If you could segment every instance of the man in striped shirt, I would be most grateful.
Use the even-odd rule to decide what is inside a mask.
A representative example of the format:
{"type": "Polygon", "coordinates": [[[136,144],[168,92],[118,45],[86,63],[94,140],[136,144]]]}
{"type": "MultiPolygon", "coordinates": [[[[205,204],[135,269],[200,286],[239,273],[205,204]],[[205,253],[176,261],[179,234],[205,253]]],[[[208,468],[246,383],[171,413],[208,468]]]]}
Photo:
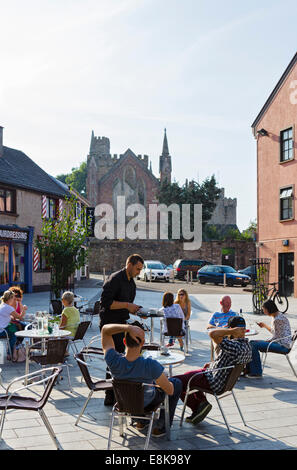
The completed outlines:
{"type": "MultiPolygon", "coordinates": [[[[195,370],[176,377],[182,381],[183,386],[183,390],[180,398],[184,401],[189,380],[196,374],[199,373],[191,382],[191,388],[199,387],[207,391],[213,392],[218,395],[222,393],[232,369],[216,370],[231,366],[241,364],[245,365],[251,361],[252,357],[251,347],[248,340],[245,337],[245,329],[246,325],[243,317],[235,316],[229,319],[227,328],[217,328],[209,332],[209,335],[212,340],[219,348],[219,353],[215,360],[210,364],[205,364],[202,369],[195,370]]],[[[201,392],[190,394],[187,401],[187,405],[192,411],[192,415],[185,419],[187,421],[196,424],[202,421],[210,411],[212,406],[207,400],[205,394],[201,392]]]]}

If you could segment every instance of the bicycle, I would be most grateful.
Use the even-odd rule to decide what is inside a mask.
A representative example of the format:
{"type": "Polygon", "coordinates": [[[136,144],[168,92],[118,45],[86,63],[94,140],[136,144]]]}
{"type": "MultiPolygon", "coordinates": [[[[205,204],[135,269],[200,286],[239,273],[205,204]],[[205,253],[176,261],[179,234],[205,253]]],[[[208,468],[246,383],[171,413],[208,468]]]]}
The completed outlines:
{"type": "Polygon", "coordinates": [[[258,285],[254,291],[252,299],[253,305],[255,310],[259,313],[262,311],[262,307],[263,303],[267,300],[273,300],[275,303],[280,313],[286,313],[289,305],[288,300],[286,295],[280,293],[279,289],[276,288],[276,285],[278,285],[278,281],[273,283],[268,283],[273,287],[269,288],[263,285],[258,285]]]}

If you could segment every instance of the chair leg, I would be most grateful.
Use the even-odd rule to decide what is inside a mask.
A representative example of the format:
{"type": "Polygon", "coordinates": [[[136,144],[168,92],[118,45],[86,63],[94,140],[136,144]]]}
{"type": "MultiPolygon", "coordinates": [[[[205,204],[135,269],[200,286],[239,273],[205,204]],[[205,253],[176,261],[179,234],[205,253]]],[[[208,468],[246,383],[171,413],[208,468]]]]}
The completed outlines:
{"type": "Polygon", "coordinates": [[[154,418],[155,412],[152,412],[152,413],[151,417],[147,434],[145,442],[144,450],[147,450],[148,448],[151,435],[152,429],[154,418]]]}
{"type": "Polygon", "coordinates": [[[81,411],[75,423],[75,426],[77,426],[79,421],[81,417],[84,413],[85,410],[87,406],[89,401],[91,398],[93,394],[93,390],[91,390],[89,394],[81,411]]]}
{"type": "Polygon", "coordinates": [[[229,425],[227,421],[224,413],[219,400],[217,396],[215,395],[214,395],[215,397],[220,410],[226,426],[230,435],[232,434],[232,433],[230,429],[229,425]]]}
{"type": "Polygon", "coordinates": [[[39,412],[39,414],[49,433],[58,451],[62,449],[56,436],[43,410],[41,409],[37,411],[39,412]]]}
{"type": "Polygon", "coordinates": [[[164,402],[165,420],[165,425],[167,440],[169,441],[171,440],[170,431],[170,424],[169,407],[169,398],[167,394],[166,393],[164,402]]]}
{"type": "Polygon", "coordinates": [[[2,439],[2,436],[4,424],[6,414],[6,410],[5,408],[2,412],[1,416],[0,435],[0,439],[2,439]]]}
{"type": "Polygon", "coordinates": [[[188,391],[187,391],[185,396],[182,412],[180,422],[180,427],[182,426],[185,412],[187,400],[188,398],[188,391]]]}
{"type": "Polygon", "coordinates": [[[69,389],[72,394],[73,392],[73,391],[71,383],[69,368],[68,364],[66,364],[67,373],[68,377],[69,389]]]}
{"type": "Polygon", "coordinates": [[[114,408],[112,411],[110,426],[110,430],[109,432],[108,443],[107,450],[110,450],[110,448],[112,436],[113,427],[115,414],[114,413],[114,408]]]}
{"type": "Polygon", "coordinates": [[[296,378],[297,378],[297,375],[295,370],[292,364],[288,355],[288,354],[284,356],[286,357],[289,364],[296,378]]]}
{"type": "Polygon", "coordinates": [[[119,430],[121,438],[124,434],[123,418],[124,417],[120,415],[119,418],[119,427],[120,429],[119,430]]]}
{"type": "Polygon", "coordinates": [[[232,391],[232,395],[236,405],[239,413],[241,417],[242,421],[244,425],[245,426],[246,426],[246,422],[245,421],[242,413],[237,400],[235,394],[233,390],[232,391]]]}

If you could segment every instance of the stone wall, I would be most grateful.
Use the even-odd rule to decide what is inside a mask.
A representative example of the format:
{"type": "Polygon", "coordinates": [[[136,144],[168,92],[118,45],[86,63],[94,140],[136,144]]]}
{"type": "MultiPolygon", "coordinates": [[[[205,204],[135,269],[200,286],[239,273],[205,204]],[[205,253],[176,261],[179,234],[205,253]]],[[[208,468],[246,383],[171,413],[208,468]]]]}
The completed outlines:
{"type": "Polygon", "coordinates": [[[204,242],[199,250],[193,251],[183,251],[183,242],[177,241],[169,241],[159,240],[155,241],[149,240],[125,240],[121,241],[117,240],[102,240],[92,239],[90,243],[89,266],[89,271],[102,273],[104,268],[109,273],[116,271],[123,267],[128,256],[134,253],[138,253],[145,259],[150,259],[159,260],[167,265],[173,264],[175,260],[184,258],[189,259],[204,259],[216,264],[222,264],[222,248],[234,248],[235,254],[235,259],[234,268],[241,269],[250,265],[250,259],[256,256],[255,242],[235,241],[228,241],[222,242],[216,241],[208,242],[204,242]]]}

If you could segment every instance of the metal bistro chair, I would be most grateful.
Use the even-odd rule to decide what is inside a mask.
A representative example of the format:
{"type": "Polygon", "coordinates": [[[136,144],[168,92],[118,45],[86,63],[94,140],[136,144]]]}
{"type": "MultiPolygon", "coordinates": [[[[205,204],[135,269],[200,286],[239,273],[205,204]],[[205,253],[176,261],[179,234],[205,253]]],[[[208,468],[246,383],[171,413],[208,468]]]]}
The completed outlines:
{"type": "Polygon", "coordinates": [[[5,341],[6,343],[7,350],[10,357],[11,359],[12,357],[12,353],[10,345],[8,332],[4,329],[0,328],[0,333],[4,332],[5,333],[5,337],[1,337],[0,340],[1,341],[5,341]]]}
{"type": "MultiPolygon", "coordinates": [[[[78,417],[75,424],[77,426],[79,421],[83,414],[94,392],[104,391],[113,389],[112,380],[110,379],[100,379],[91,377],[89,369],[90,364],[85,361],[85,356],[91,356],[89,355],[98,356],[102,356],[101,352],[95,352],[94,349],[89,353],[81,352],[75,355],[75,358],[81,371],[84,380],[90,391],[88,396],[78,417]]],[[[97,368],[92,365],[92,370],[97,368]]]]}
{"type": "Polygon", "coordinates": [[[188,396],[199,391],[204,393],[213,395],[216,399],[219,408],[223,418],[226,426],[230,435],[232,434],[221,405],[220,400],[230,395],[232,395],[241,418],[244,425],[246,426],[246,424],[233,390],[234,387],[241,374],[244,369],[245,365],[243,364],[237,364],[239,365],[229,366],[217,369],[212,369],[212,372],[227,369],[231,369],[230,374],[223,390],[219,395],[214,392],[209,390],[206,390],[200,387],[193,385],[193,389],[191,386],[191,383],[194,378],[199,375],[204,374],[206,370],[198,373],[192,376],[188,383],[181,417],[180,422],[180,426],[182,426],[187,402],[188,396]]]}
{"type": "Polygon", "coordinates": [[[92,323],[94,316],[99,316],[100,308],[100,301],[97,301],[93,304],[95,305],[91,308],[83,309],[79,309],[80,313],[83,315],[83,319],[86,315],[87,316],[90,318],[90,322],[91,322],[90,326],[92,326],[92,323]]]}
{"type": "MultiPolygon", "coordinates": [[[[159,387],[155,385],[129,381],[113,379],[112,378],[113,389],[115,394],[116,402],[112,411],[107,449],[110,450],[114,420],[116,416],[119,418],[120,430],[120,435],[124,436],[123,427],[123,419],[128,417],[136,419],[149,420],[149,426],[145,442],[144,450],[148,449],[152,428],[154,417],[157,410],[163,405],[161,404],[152,409],[144,409],[144,391],[143,386],[145,385],[159,387]]],[[[164,406],[165,410],[165,428],[166,426],[167,439],[170,440],[169,408],[168,395],[165,394],[164,406]]]]}
{"type": "MultiPolygon", "coordinates": [[[[2,411],[0,424],[1,428],[0,433],[0,439],[2,439],[2,434],[7,410],[37,411],[38,412],[50,435],[57,449],[58,450],[62,449],[43,409],[46,404],[55,383],[62,369],[59,367],[52,367],[46,369],[40,370],[15,379],[7,386],[5,395],[0,396],[0,410],[2,411]],[[42,383],[45,387],[43,395],[38,399],[26,396],[19,396],[18,393],[23,390],[28,390],[32,387],[36,387],[42,383]],[[22,386],[10,392],[11,387],[18,382],[23,382],[24,379],[33,379],[44,374],[46,372],[50,372],[50,375],[28,385],[22,386]]],[[[37,393],[35,389],[33,393],[37,393]]]]}
{"type": "Polygon", "coordinates": [[[53,315],[61,315],[63,310],[63,305],[61,300],[51,300],[51,304],[53,311],[53,315]]]}
{"type": "Polygon", "coordinates": [[[83,341],[85,347],[86,347],[86,343],[85,342],[84,337],[87,331],[87,330],[91,323],[90,321],[84,321],[79,323],[74,337],[72,338],[70,338],[70,345],[74,350],[74,354],[79,352],[77,347],[76,344],[77,342],[82,341],[83,341]]]}
{"type": "Polygon", "coordinates": [[[294,350],[294,345],[297,339],[297,330],[295,330],[292,336],[288,336],[270,341],[267,347],[267,351],[262,354],[262,374],[264,371],[264,369],[266,361],[270,346],[275,342],[278,342],[283,339],[287,339],[290,338],[291,340],[290,348],[288,352],[289,353],[283,354],[285,353],[276,353],[285,356],[296,378],[297,378],[297,374],[292,362],[293,359],[296,363],[297,357],[297,351],[295,348],[294,350]]]}
{"type": "Polygon", "coordinates": [[[60,338],[54,339],[49,338],[46,344],[46,354],[42,355],[30,354],[30,349],[36,349],[37,342],[30,346],[29,347],[29,359],[36,363],[44,368],[49,365],[61,365],[61,367],[66,367],[67,371],[69,387],[70,392],[73,393],[70,377],[69,368],[65,355],[67,351],[69,340],[68,338],[58,339],[60,338]]]}
{"type": "Polygon", "coordinates": [[[164,338],[169,336],[170,337],[183,337],[185,336],[185,332],[182,327],[183,323],[183,319],[181,318],[173,318],[167,317],[169,318],[163,318],[166,323],[167,327],[167,331],[165,334],[164,330],[162,333],[161,344],[164,345],[164,338]]]}

